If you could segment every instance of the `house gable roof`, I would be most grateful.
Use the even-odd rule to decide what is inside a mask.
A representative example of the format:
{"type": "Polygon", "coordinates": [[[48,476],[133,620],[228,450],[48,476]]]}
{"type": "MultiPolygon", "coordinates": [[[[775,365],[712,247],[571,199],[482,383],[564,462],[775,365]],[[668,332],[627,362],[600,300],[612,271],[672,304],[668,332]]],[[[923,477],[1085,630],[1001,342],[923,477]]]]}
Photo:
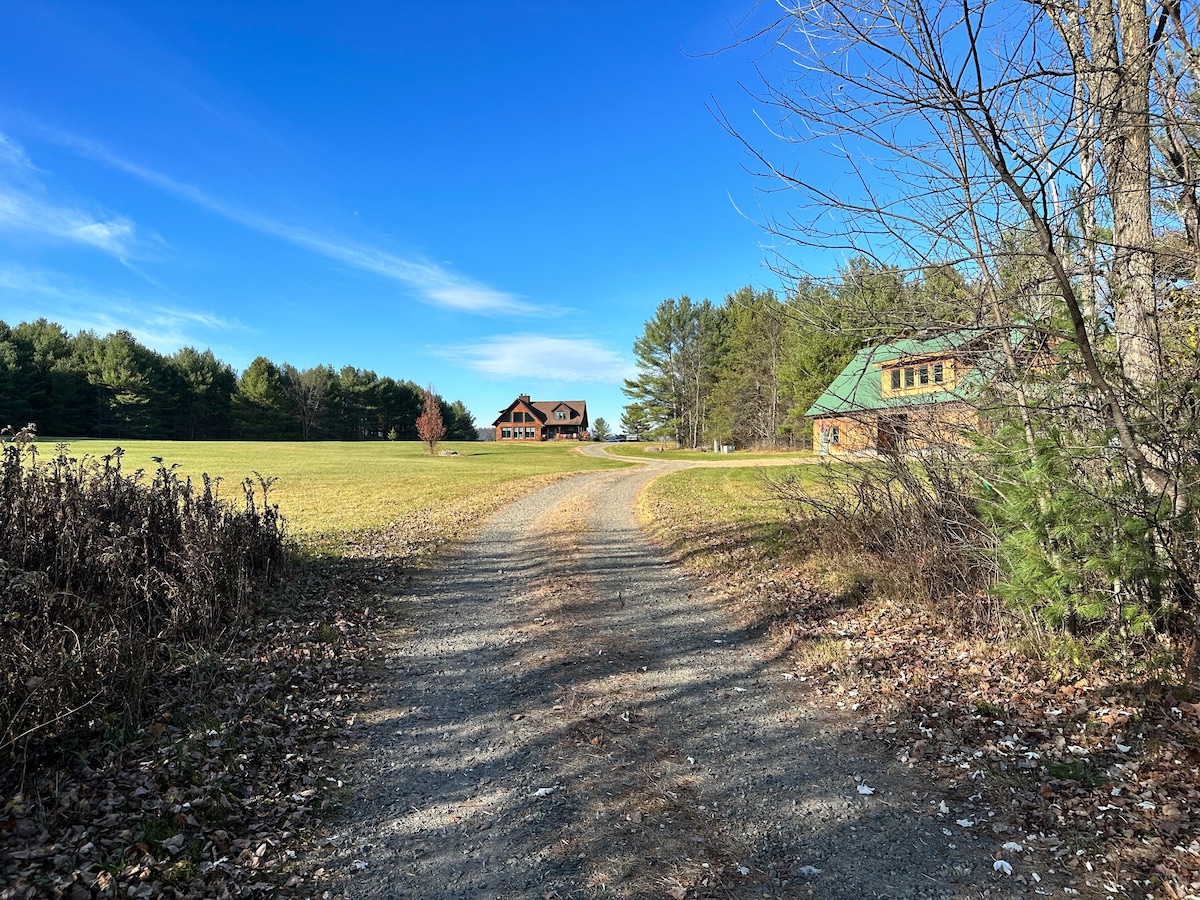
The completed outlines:
{"type": "Polygon", "coordinates": [[[587,410],[585,401],[532,401],[522,395],[500,411],[500,416],[493,422],[493,426],[499,425],[511,411],[520,406],[531,412],[540,424],[571,425],[587,428],[587,410]],[[569,412],[567,419],[556,419],[554,415],[555,411],[565,407],[569,412]]]}
{"type": "Polygon", "coordinates": [[[544,421],[544,416],[537,410],[532,402],[525,396],[519,396],[504,408],[500,410],[500,414],[492,424],[494,426],[500,424],[510,412],[514,410],[516,407],[521,406],[532,412],[539,421],[544,421]]]}
{"type": "Polygon", "coordinates": [[[804,415],[815,417],[925,405],[943,402],[965,400],[976,395],[982,385],[976,369],[966,378],[960,379],[956,385],[920,393],[883,397],[881,371],[885,366],[927,359],[945,358],[967,352],[970,345],[989,333],[989,329],[969,328],[946,333],[930,339],[900,339],[884,344],[860,350],[804,415]]]}
{"type": "Polygon", "coordinates": [[[548,424],[576,425],[587,428],[587,417],[586,402],[578,400],[570,401],[536,401],[532,405],[548,424]],[[566,419],[555,419],[554,412],[565,407],[569,414],[566,419]]]}

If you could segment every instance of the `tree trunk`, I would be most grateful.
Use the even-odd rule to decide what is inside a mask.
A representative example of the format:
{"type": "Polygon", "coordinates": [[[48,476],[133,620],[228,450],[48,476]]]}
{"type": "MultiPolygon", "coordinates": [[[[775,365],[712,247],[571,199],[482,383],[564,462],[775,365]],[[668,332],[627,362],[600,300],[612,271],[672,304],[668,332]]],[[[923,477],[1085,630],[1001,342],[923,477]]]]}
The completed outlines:
{"type": "Polygon", "coordinates": [[[1089,4],[1079,17],[1090,29],[1093,57],[1092,80],[1092,102],[1096,104],[1101,150],[1112,213],[1113,257],[1111,290],[1119,359],[1125,378],[1144,395],[1160,381],[1162,373],[1159,338],[1155,314],[1155,267],[1150,184],[1150,81],[1153,57],[1145,0],[1117,0],[1115,9],[1109,4],[1089,4]]]}

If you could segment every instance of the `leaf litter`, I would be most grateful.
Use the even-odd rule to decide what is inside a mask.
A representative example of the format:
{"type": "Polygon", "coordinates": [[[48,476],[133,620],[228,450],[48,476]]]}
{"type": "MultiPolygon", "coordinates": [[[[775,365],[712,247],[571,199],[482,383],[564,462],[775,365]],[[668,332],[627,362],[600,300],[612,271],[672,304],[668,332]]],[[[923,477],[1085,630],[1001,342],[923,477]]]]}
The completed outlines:
{"type": "MultiPolygon", "coordinates": [[[[1119,666],[1074,672],[1014,652],[1015,622],[1002,616],[990,633],[968,636],[929,608],[873,597],[850,606],[834,600],[803,565],[782,558],[693,508],[676,507],[660,496],[642,502],[664,540],[676,547],[693,573],[721,578],[728,603],[747,621],[770,623],[776,640],[791,648],[783,680],[801,686],[813,701],[858,715],[862,731],[893,747],[897,760],[932,777],[972,805],[987,808],[986,825],[1002,842],[996,852],[1021,853],[1042,871],[1029,870],[1028,882],[1035,885],[1055,871],[1075,879],[1080,889],[1065,888],[1071,894],[1200,898],[1200,703],[1187,691],[1148,679],[1133,683],[1119,666]]],[[[997,859],[995,872],[1007,875],[1012,863],[997,859]]],[[[981,824],[963,818],[962,827],[981,824]]]]}
{"type": "Polygon", "coordinates": [[[4,773],[0,782],[0,900],[33,898],[322,896],[327,882],[324,820],[351,788],[341,755],[349,751],[355,717],[373,691],[382,634],[394,628],[391,589],[406,582],[412,570],[477,520],[479,502],[416,512],[379,533],[345,536],[340,558],[316,557],[299,566],[297,575],[263,603],[257,620],[227,636],[223,645],[180,653],[176,664],[157,681],[143,723],[137,728],[101,722],[91,724],[107,737],[78,756],[32,760],[23,772],[4,773]]]}

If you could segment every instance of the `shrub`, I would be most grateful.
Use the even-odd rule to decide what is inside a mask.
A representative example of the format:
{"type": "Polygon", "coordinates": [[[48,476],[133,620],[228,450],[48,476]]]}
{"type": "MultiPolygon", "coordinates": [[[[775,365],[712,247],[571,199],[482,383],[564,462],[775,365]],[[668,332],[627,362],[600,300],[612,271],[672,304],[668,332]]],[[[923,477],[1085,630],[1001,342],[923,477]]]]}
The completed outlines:
{"type": "Polygon", "coordinates": [[[867,556],[891,593],[925,601],[959,616],[962,624],[993,616],[996,610],[987,593],[994,580],[994,569],[987,552],[994,540],[979,518],[975,497],[977,477],[963,447],[935,446],[922,454],[888,455],[824,466],[823,475],[813,486],[798,478],[773,478],[771,485],[774,496],[786,502],[801,535],[826,551],[842,556],[867,556]]]}
{"type": "Polygon", "coordinates": [[[241,506],[217,496],[216,484],[205,475],[199,487],[161,463],[148,481],[145,472],[123,473],[120,447],[105,457],[74,459],[61,444],[48,462],[38,458],[36,445],[9,443],[0,461],[0,664],[0,758],[43,748],[65,749],[86,733],[85,722],[100,728],[106,721],[137,715],[147,681],[183,647],[212,638],[249,611],[254,590],[275,580],[287,558],[284,526],[277,509],[267,502],[270,479],[245,480],[241,506]]]}

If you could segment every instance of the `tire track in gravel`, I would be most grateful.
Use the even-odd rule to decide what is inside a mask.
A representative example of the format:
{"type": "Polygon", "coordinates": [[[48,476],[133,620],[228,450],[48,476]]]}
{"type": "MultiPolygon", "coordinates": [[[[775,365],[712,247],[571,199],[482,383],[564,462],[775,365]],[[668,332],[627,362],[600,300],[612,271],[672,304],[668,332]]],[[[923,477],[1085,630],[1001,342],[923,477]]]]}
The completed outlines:
{"type": "Polygon", "coordinates": [[[637,520],[633,501],[649,480],[679,464],[577,475],[511,503],[436,574],[415,585],[404,601],[406,622],[416,632],[399,639],[390,660],[390,693],[369,722],[356,786],[332,865],[344,867],[344,896],[366,900],[382,898],[767,897],[1019,897],[1050,893],[1044,885],[997,879],[990,855],[1000,840],[985,840],[986,810],[972,830],[936,815],[941,794],[856,731],[854,718],[816,708],[785,678],[786,662],[753,634],[736,627],[711,595],[650,543],[637,520]]]}

